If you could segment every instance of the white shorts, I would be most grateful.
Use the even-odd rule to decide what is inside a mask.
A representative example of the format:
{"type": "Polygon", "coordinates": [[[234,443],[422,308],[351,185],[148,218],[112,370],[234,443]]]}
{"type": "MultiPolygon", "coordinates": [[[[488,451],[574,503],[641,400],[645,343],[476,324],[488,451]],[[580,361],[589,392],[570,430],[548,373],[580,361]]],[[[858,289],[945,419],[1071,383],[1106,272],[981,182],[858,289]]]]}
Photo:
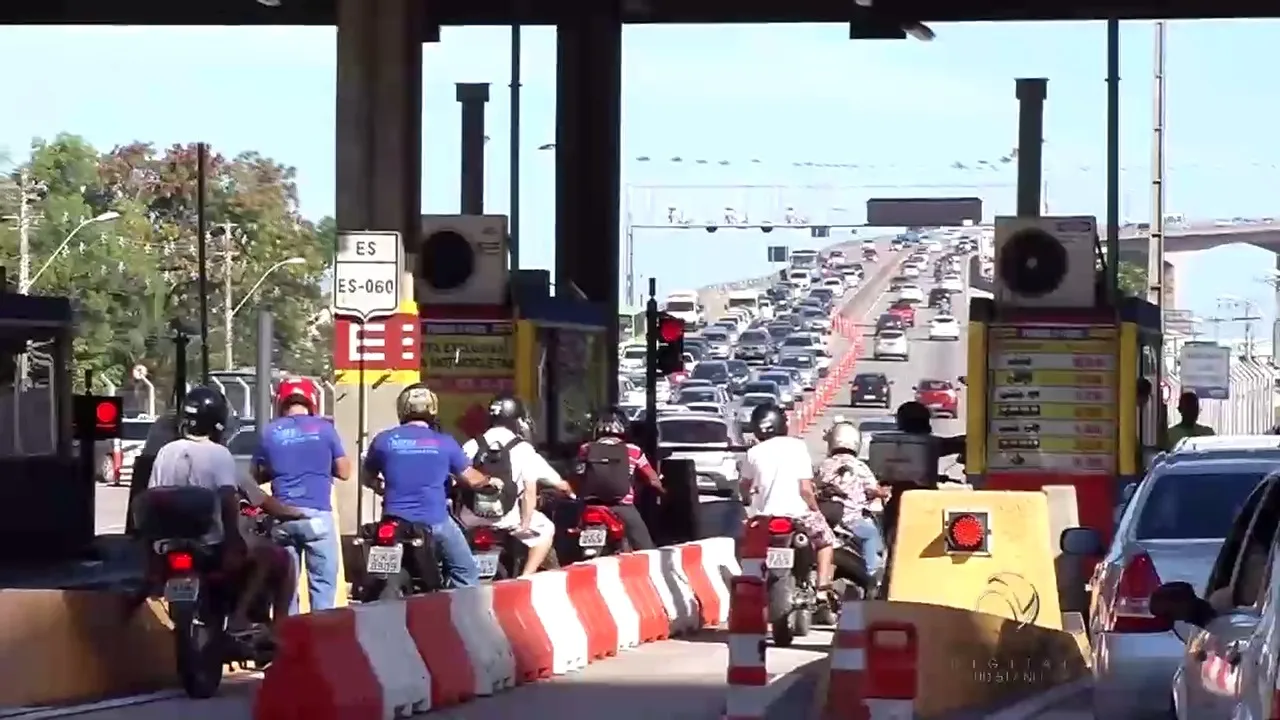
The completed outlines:
{"type": "MultiPolygon", "coordinates": [[[[534,547],[549,541],[554,537],[555,529],[554,523],[545,515],[539,511],[535,510],[530,523],[530,532],[526,535],[514,535],[528,547],[534,547]]],[[[520,515],[518,509],[496,521],[480,518],[466,508],[462,508],[459,512],[459,518],[463,525],[468,528],[488,526],[501,530],[513,531],[520,526],[520,515]]]]}

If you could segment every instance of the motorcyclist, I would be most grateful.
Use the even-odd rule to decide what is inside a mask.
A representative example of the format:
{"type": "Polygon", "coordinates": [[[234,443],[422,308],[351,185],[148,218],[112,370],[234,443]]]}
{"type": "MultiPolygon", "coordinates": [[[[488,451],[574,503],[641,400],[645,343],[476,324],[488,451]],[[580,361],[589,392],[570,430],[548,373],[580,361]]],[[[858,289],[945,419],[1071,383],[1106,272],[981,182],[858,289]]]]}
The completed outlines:
{"type": "Polygon", "coordinates": [[[539,482],[570,493],[568,485],[538,452],[531,443],[532,427],[523,403],[513,396],[502,394],[492,399],[488,407],[489,427],[478,439],[469,440],[462,448],[463,454],[478,465],[477,457],[480,453],[506,451],[511,477],[502,479],[514,483],[518,502],[497,520],[482,517],[465,505],[459,508],[459,519],[467,528],[487,525],[509,532],[529,548],[521,575],[533,574],[542,566],[552,549],[556,526],[547,516],[537,510],[539,482]],[[482,451],[480,439],[485,443],[482,451]]]}
{"type": "MultiPolygon", "coordinates": [[[[276,418],[262,430],[253,463],[255,478],[261,483],[270,482],[273,495],[287,500],[303,512],[304,518],[281,524],[272,531],[273,538],[289,550],[296,572],[305,566],[307,572],[309,603],[312,611],[336,607],[340,567],[341,543],[332,503],[334,480],[350,480],[353,469],[334,424],[319,416],[321,393],[315,381],[307,378],[290,378],[280,382],[275,399],[276,418]]],[[[290,612],[298,613],[299,603],[295,596],[290,612]]]]}
{"type": "MultiPolygon", "coordinates": [[[[932,416],[931,411],[923,404],[917,401],[908,401],[900,405],[894,415],[899,432],[931,437],[936,444],[937,456],[958,455],[963,463],[966,441],[965,435],[947,437],[934,436],[931,423],[932,416]]],[[[884,506],[883,521],[884,538],[892,545],[900,510],[901,498],[904,492],[916,489],[936,489],[939,478],[935,473],[923,486],[917,485],[907,487],[891,488],[891,494],[884,506]]]]}
{"type": "Polygon", "coordinates": [[[446,575],[453,587],[475,586],[479,581],[479,573],[466,536],[448,512],[448,490],[451,476],[475,489],[489,484],[489,478],[472,467],[470,460],[453,437],[434,428],[438,411],[438,399],[425,383],[415,383],[402,390],[395,403],[400,425],[378,433],[370,444],[362,469],[361,483],[383,496],[383,516],[429,528],[446,575]]]}
{"type": "Polygon", "coordinates": [[[862,541],[862,552],[867,572],[873,578],[877,577],[883,568],[884,542],[877,524],[870,517],[869,502],[877,499],[884,500],[890,496],[889,489],[879,485],[869,467],[859,458],[862,442],[861,432],[851,423],[839,419],[824,434],[828,449],[826,458],[821,464],[815,477],[819,495],[831,493],[838,497],[844,508],[840,525],[862,541]]]}
{"type": "MultiPolygon", "coordinates": [[[[273,616],[278,619],[287,616],[297,583],[287,553],[277,545],[246,533],[241,524],[241,500],[287,522],[305,516],[303,512],[265,493],[246,476],[238,471],[234,458],[222,442],[230,411],[225,397],[216,389],[200,386],[190,390],[185,397],[178,418],[179,437],[160,448],[151,471],[148,488],[198,486],[215,490],[218,496],[217,525],[204,540],[210,546],[221,546],[223,572],[244,580],[227,629],[234,634],[249,629],[248,611],[255,596],[269,584],[272,591],[273,616]]],[[[144,518],[138,523],[140,527],[147,525],[144,518]]]]}
{"type": "MultiPolygon", "coordinates": [[[[584,498],[595,498],[611,508],[625,528],[625,533],[632,550],[648,550],[656,547],[646,523],[634,504],[636,486],[642,480],[660,494],[666,493],[660,476],[640,447],[627,441],[628,424],[624,416],[615,409],[610,408],[597,413],[592,430],[592,440],[579,446],[577,470],[580,493],[584,498]],[[625,472],[627,489],[621,497],[605,498],[589,485],[597,475],[596,470],[608,462],[592,450],[595,445],[614,447],[624,446],[627,466],[616,470],[620,473],[625,472]]],[[[612,467],[599,474],[603,477],[612,467]]]]}
{"type": "Polygon", "coordinates": [[[834,536],[820,510],[814,486],[813,467],[806,444],[802,439],[789,436],[786,413],[775,404],[758,405],[752,412],[749,426],[759,442],[747,450],[740,474],[743,491],[750,499],[748,514],[791,518],[809,538],[816,553],[818,580],[818,589],[829,597],[834,575],[834,536]]]}

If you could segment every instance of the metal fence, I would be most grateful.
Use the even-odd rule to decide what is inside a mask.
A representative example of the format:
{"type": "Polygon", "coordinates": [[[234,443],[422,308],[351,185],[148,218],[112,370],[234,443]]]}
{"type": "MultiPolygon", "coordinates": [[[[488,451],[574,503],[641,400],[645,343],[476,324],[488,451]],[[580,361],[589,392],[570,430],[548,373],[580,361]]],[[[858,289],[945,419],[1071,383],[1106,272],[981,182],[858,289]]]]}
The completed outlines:
{"type": "MultiPolygon", "coordinates": [[[[1266,432],[1276,424],[1276,403],[1275,386],[1278,375],[1277,369],[1268,364],[1252,360],[1234,359],[1230,369],[1230,394],[1227,400],[1201,399],[1201,416],[1199,422],[1210,427],[1218,434],[1250,434],[1266,432]]],[[[1181,390],[1180,383],[1176,371],[1167,377],[1171,385],[1170,422],[1177,422],[1176,403],[1181,390]]]]}
{"type": "MultiPolygon", "coordinates": [[[[124,387],[117,388],[114,384],[106,382],[96,382],[94,390],[109,395],[120,395],[124,400],[126,416],[158,416],[168,408],[169,387],[159,387],[148,378],[127,381],[124,387]]],[[[210,378],[212,386],[217,388],[226,396],[233,411],[241,418],[253,418],[254,388],[256,381],[251,377],[220,377],[215,375],[210,378]]],[[[338,391],[334,382],[312,378],[317,381],[320,392],[320,415],[333,416],[338,391]]]]}

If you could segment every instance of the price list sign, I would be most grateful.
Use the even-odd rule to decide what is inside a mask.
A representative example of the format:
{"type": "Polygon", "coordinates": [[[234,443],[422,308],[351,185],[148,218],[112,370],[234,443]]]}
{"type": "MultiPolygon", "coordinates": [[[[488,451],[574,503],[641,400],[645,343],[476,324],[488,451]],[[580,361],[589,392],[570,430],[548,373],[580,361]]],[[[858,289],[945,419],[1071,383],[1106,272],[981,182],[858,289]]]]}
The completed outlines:
{"type": "Polygon", "coordinates": [[[1112,325],[993,325],[989,335],[990,405],[988,435],[988,468],[992,471],[1015,472],[1021,474],[1110,474],[1115,471],[1118,334],[1112,325]]]}

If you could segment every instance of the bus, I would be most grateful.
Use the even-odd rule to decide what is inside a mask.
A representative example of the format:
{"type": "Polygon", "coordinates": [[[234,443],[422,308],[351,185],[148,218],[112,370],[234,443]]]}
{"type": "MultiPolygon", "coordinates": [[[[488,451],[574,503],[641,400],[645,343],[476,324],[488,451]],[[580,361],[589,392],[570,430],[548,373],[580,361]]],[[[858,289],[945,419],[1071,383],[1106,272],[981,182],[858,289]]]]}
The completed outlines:
{"type": "Polygon", "coordinates": [[[819,251],[815,250],[792,250],[789,257],[790,268],[799,269],[813,270],[818,268],[820,263],[819,251]]]}

